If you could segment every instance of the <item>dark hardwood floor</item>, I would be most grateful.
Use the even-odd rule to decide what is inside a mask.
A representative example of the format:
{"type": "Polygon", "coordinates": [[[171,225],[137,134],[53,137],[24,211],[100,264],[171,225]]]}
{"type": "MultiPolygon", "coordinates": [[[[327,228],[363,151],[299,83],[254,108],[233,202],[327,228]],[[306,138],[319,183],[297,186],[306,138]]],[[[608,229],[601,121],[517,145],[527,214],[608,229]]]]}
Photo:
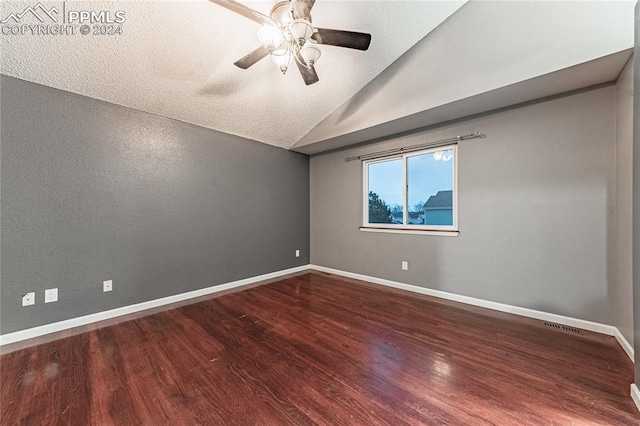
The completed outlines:
{"type": "Polygon", "coordinates": [[[633,365],[613,338],[588,332],[578,335],[546,328],[535,320],[393,290],[325,274],[312,272],[158,313],[3,355],[0,359],[2,424],[127,425],[306,425],[640,425],[640,416],[628,393],[633,377],[633,365]]]}

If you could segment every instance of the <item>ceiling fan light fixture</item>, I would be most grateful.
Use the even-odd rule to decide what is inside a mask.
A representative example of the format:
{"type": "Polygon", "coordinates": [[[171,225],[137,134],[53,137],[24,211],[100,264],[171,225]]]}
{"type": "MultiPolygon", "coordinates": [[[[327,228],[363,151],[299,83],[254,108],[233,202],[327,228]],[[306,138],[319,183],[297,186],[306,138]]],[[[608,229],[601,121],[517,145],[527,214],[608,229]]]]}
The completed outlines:
{"type": "Polygon", "coordinates": [[[289,29],[293,37],[298,43],[301,47],[305,42],[309,40],[312,35],[314,30],[313,26],[310,22],[305,19],[294,19],[289,25],[289,29]]]}
{"type": "Polygon", "coordinates": [[[286,50],[277,53],[275,52],[270,55],[273,61],[279,68],[283,75],[287,70],[290,65],[292,57],[290,51],[286,50]]]}
{"type": "Polygon", "coordinates": [[[238,60],[233,65],[243,69],[247,69],[267,56],[272,56],[272,60],[280,67],[281,72],[285,73],[294,57],[298,68],[306,86],[319,82],[319,78],[314,67],[319,58],[321,53],[316,44],[336,46],[360,50],[368,50],[371,40],[371,34],[351,31],[322,28],[316,28],[312,25],[311,10],[316,0],[279,0],[272,8],[269,17],[254,9],[245,5],[237,0],[210,0],[228,10],[263,25],[258,34],[259,39],[262,45],[238,60]]]}
{"type": "Polygon", "coordinates": [[[308,44],[299,50],[300,55],[305,63],[301,64],[308,68],[312,68],[317,62],[321,55],[321,51],[316,47],[308,44]]]}
{"type": "Polygon", "coordinates": [[[258,32],[258,38],[263,46],[270,52],[273,52],[283,48],[283,44],[285,43],[284,37],[281,30],[274,26],[263,26],[258,32]]]}
{"type": "Polygon", "coordinates": [[[269,17],[280,24],[283,29],[293,20],[291,9],[291,4],[289,0],[287,0],[275,4],[271,10],[269,17]]]}

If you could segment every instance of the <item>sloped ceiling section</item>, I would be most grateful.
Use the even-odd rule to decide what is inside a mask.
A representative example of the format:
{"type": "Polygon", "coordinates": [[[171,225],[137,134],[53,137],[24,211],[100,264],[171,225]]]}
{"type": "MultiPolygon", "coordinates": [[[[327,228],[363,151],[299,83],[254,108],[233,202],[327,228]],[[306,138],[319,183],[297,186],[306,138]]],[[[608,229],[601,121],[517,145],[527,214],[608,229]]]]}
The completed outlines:
{"type": "MultiPolygon", "coordinates": [[[[370,49],[366,52],[321,45],[322,55],[316,67],[321,82],[306,87],[294,66],[283,76],[268,57],[246,71],[236,68],[232,63],[257,47],[258,24],[205,0],[189,1],[40,1],[46,9],[56,8],[59,21],[71,11],[124,11],[126,18],[120,35],[96,35],[92,26],[90,34],[82,35],[78,25],[72,35],[35,35],[29,34],[1,35],[2,62],[1,69],[3,74],[176,119],[285,148],[290,147],[416,43],[460,8],[466,1],[343,1],[317,0],[312,12],[314,24],[321,27],[367,32],[373,35],[370,49]]],[[[38,0],[31,2],[1,1],[0,21],[36,5],[38,0]]],[[[275,1],[243,2],[267,16],[275,1]]],[[[20,17],[20,24],[39,24],[31,13],[20,17]]],[[[13,18],[6,25],[17,24],[13,18]]]]}
{"type": "Polygon", "coordinates": [[[584,1],[570,2],[548,1],[472,1],[467,4],[300,140],[292,149],[304,153],[312,154],[458,118],[616,79],[630,55],[634,34],[633,20],[635,1],[584,1]]]}

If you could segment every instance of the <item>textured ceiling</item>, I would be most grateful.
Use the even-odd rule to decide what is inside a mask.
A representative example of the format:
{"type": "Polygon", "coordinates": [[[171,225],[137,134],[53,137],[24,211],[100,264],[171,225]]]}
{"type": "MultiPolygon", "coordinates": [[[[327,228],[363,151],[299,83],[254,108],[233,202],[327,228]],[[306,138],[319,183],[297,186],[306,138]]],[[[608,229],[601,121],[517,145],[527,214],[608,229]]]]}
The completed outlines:
{"type": "MultiPolygon", "coordinates": [[[[268,57],[246,71],[236,68],[233,62],[258,46],[256,34],[259,25],[205,0],[193,1],[119,1],[103,2],[71,1],[61,2],[42,0],[44,7],[68,11],[125,11],[127,20],[122,25],[123,35],[81,35],[78,30],[72,35],[2,35],[2,73],[11,76],[195,124],[286,148],[290,147],[417,42],[463,5],[466,1],[339,1],[317,0],[312,13],[314,25],[322,27],[372,33],[371,48],[366,52],[321,45],[322,55],[316,66],[321,82],[306,87],[294,66],[283,77],[268,57]]],[[[37,3],[2,1],[1,20],[37,3]]],[[[267,15],[274,1],[244,3],[267,15]]],[[[22,23],[37,23],[31,15],[25,15],[22,23]]]]}

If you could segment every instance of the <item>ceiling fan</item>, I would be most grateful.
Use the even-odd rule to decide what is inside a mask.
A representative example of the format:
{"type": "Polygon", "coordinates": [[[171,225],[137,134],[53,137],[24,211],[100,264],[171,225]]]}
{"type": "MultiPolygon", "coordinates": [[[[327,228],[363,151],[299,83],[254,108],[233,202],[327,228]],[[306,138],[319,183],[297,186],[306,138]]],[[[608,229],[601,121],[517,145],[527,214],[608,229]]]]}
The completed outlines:
{"type": "Polygon", "coordinates": [[[330,45],[361,50],[367,50],[370,44],[371,34],[314,27],[312,23],[311,10],[316,0],[292,0],[282,1],[274,5],[269,16],[263,14],[234,0],[209,0],[214,3],[263,25],[258,32],[258,37],[262,45],[257,48],[234,63],[239,68],[246,69],[269,55],[284,75],[292,62],[295,62],[307,86],[318,82],[319,78],[314,67],[322,53],[315,45],[330,45]]]}

